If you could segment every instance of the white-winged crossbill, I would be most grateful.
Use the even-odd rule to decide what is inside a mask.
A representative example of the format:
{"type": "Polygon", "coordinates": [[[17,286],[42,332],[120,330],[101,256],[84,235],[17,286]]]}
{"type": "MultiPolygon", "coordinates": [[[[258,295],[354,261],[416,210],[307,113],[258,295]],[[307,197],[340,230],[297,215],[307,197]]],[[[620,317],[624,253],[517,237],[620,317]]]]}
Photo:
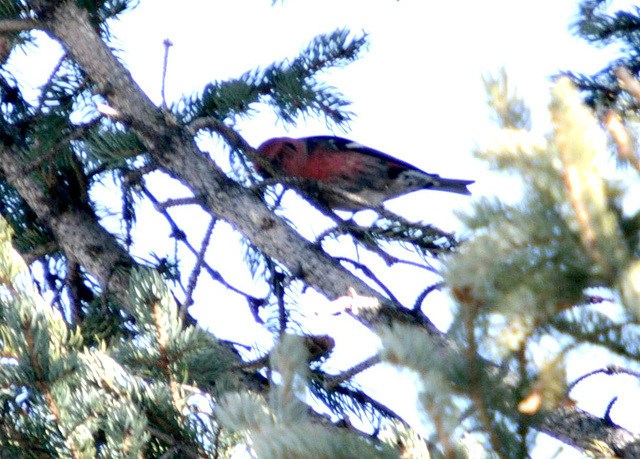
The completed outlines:
{"type": "MultiPolygon", "coordinates": [[[[411,192],[423,189],[438,190],[469,195],[468,185],[475,182],[470,180],[446,179],[434,174],[429,174],[407,163],[379,151],[346,139],[332,136],[315,136],[296,139],[287,137],[275,138],[266,141],[258,147],[257,153],[268,161],[277,177],[300,178],[320,182],[323,186],[318,187],[318,196],[329,207],[335,210],[345,210],[354,211],[380,207],[384,201],[411,192]]],[[[265,177],[272,177],[270,172],[256,162],[255,166],[258,173],[265,177]]]]}

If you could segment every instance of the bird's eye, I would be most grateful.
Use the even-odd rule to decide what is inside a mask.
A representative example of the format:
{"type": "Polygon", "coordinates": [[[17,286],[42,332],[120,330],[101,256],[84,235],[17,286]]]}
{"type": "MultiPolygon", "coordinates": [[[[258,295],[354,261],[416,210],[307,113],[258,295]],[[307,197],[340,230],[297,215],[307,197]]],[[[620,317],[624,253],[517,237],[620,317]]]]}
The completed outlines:
{"type": "Polygon", "coordinates": [[[284,143],[284,146],[293,150],[295,150],[296,147],[295,144],[289,142],[285,142],[287,143],[284,143]]]}

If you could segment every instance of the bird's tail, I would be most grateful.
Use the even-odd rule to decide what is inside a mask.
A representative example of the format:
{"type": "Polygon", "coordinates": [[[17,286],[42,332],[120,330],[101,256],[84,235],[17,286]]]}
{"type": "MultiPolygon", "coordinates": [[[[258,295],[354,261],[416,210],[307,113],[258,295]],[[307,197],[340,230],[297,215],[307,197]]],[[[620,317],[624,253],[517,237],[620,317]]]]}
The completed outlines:
{"type": "Polygon", "coordinates": [[[470,195],[472,193],[468,190],[467,186],[476,182],[471,180],[445,179],[447,178],[436,177],[430,185],[424,188],[444,191],[466,195],[470,195]]]}

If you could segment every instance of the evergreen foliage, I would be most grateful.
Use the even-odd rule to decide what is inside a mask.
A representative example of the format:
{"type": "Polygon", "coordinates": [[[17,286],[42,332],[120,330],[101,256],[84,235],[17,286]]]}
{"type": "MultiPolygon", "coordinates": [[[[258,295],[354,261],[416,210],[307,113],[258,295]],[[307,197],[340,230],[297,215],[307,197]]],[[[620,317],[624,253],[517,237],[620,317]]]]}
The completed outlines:
{"type": "Polygon", "coordinates": [[[260,182],[249,164],[256,152],[232,126],[265,105],[286,125],[312,115],[343,129],[352,116],[345,96],[322,80],[323,72],[354,62],[367,48],[367,36],[340,29],[317,37],[295,57],[244,73],[235,79],[213,82],[173,106],[154,106],[114,55],[108,22],[136,5],[130,1],[4,1],[0,3],[0,396],[0,457],[225,457],[244,449],[259,457],[529,457],[538,432],[545,432],[586,453],[632,457],[640,450],[637,437],[614,424],[608,412],[602,417],[579,410],[571,399],[572,384],[564,370],[577,351],[595,345],[621,357],[629,366],[603,368],[605,375],[632,374],[640,356],[637,332],[640,316],[639,212],[624,204],[628,184],[617,181],[602,159],[613,153],[626,165],[629,183],[640,173],[633,134],[624,125],[634,123],[640,99],[637,28],[639,11],[606,15],[603,1],[583,1],[575,31],[595,43],[624,42],[624,57],[594,77],[570,74],[557,80],[549,108],[552,128],[544,137],[536,133],[526,101],[509,88],[506,72],[484,78],[489,105],[500,130],[493,143],[475,151],[493,169],[522,178],[521,199],[481,198],[461,218],[467,230],[465,240],[424,222],[410,222],[382,208],[377,219],[366,227],[339,217],[308,193],[309,204],[328,218],[328,228],[312,240],[299,235],[295,221],[284,218],[281,197],[301,184],[279,180],[260,182]],[[351,314],[380,336],[380,352],[350,369],[332,373],[325,364],[335,345],[333,337],[307,334],[301,293],[309,287],[331,299],[337,313],[351,314]],[[193,320],[188,309],[215,285],[245,300],[256,320],[272,333],[273,347],[249,349],[219,339],[193,320]],[[359,388],[353,377],[381,362],[413,370],[422,386],[419,410],[424,416],[428,435],[421,436],[389,407],[359,388]],[[32,30],[42,30],[66,52],[35,98],[30,98],[6,63],[13,51],[33,42],[32,30]],[[233,284],[206,255],[213,235],[230,227],[240,235],[246,264],[262,294],[233,284]],[[176,248],[173,253],[137,255],[131,229],[147,203],[167,222],[176,248]],[[404,286],[387,285],[371,255],[390,267],[403,265],[431,275],[412,305],[403,305],[396,297],[404,286]],[[435,289],[450,293],[455,320],[446,335],[436,329],[421,308],[435,289]],[[218,137],[231,155],[231,167],[224,171],[195,146],[204,134],[218,137]],[[148,181],[157,171],[177,180],[187,195],[157,198],[148,181]],[[206,215],[208,224],[199,246],[192,243],[189,215],[173,211],[188,206],[206,215]],[[117,210],[109,209],[96,190],[101,185],[120,195],[117,210]],[[356,257],[334,252],[336,244],[355,249],[356,257]],[[368,428],[357,429],[351,419],[362,420],[368,428]]]}

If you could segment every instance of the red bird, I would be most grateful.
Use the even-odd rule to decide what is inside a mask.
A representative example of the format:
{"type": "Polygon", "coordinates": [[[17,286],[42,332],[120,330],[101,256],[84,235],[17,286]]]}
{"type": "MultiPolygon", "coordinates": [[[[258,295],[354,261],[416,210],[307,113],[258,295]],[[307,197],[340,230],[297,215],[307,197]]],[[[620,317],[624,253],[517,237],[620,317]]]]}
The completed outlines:
{"type": "MultiPolygon", "coordinates": [[[[297,139],[285,137],[269,139],[258,147],[257,153],[268,161],[277,176],[315,180],[329,186],[319,188],[319,195],[331,209],[355,211],[382,206],[383,201],[422,189],[432,189],[470,195],[467,185],[475,182],[467,180],[446,179],[434,174],[427,173],[407,163],[379,151],[346,139],[332,136],[316,136],[297,139]]],[[[269,178],[272,174],[259,164],[254,163],[257,173],[269,178]]]]}

